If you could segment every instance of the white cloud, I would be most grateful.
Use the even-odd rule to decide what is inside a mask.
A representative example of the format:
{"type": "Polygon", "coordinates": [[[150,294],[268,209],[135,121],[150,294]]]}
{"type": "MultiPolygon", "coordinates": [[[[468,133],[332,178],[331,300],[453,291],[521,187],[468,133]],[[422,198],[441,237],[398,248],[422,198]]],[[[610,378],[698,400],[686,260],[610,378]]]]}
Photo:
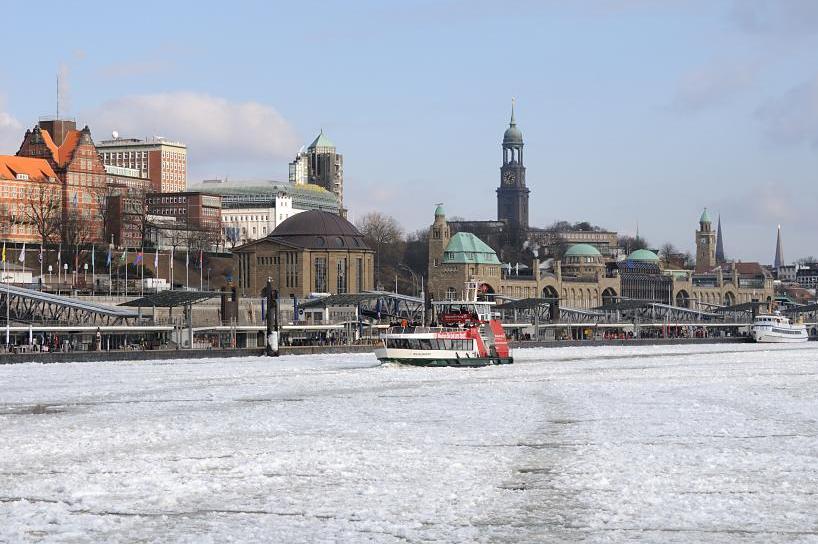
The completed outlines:
{"type": "Polygon", "coordinates": [[[795,145],[807,142],[818,148],[818,77],[814,77],[809,81],[793,87],[782,96],[770,99],[759,108],[757,116],[764,126],[765,131],[769,139],[776,143],[786,145],[795,145]]]}
{"type": "Polygon", "coordinates": [[[675,95],[671,104],[673,110],[687,113],[700,111],[724,105],[749,88],[754,82],[758,69],[758,65],[722,60],[701,67],[684,74],[679,81],[675,95]]]}
{"type": "Polygon", "coordinates": [[[3,100],[0,96],[0,155],[8,155],[15,154],[18,150],[23,137],[23,127],[21,123],[9,113],[3,111],[3,100]]]}
{"type": "Polygon", "coordinates": [[[181,91],[175,92],[128,96],[107,102],[97,109],[84,116],[94,131],[95,139],[101,139],[113,130],[117,130],[122,137],[141,137],[157,135],[187,143],[190,163],[233,162],[282,159],[294,155],[300,142],[291,126],[273,107],[256,102],[232,102],[226,99],[198,93],[181,91]]]}

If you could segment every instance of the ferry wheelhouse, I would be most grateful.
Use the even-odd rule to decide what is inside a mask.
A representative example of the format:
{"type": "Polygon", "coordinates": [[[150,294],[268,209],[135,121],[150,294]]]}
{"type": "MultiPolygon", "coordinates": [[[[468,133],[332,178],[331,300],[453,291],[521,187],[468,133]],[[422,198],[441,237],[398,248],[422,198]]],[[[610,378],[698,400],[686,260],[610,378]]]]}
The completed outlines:
{"type": "Polygon", "coordinates": [[[462,300],[434,301],[432,319],[430,326],[403,326],[391,327],[381,335],[381,346],[375,350],[376,357],[382,362],[393,362],[421,366],[443,366],[474,367],[498,364],[511,364],[513,360],[505,333],[494,311],[494,301],[480,300],[480,289],[477,282],[468,282],[462,300]]]}
{"type": "Polygon", "coordinates": [[[804,342],[808,340],[808,333],[805,324],[801,322],[791,323],[788,318],[776,313],[772,315],[758,315],[754,321],[751,330],[751,335],[756,342],[763,343],[785,343],[804,342]]]}

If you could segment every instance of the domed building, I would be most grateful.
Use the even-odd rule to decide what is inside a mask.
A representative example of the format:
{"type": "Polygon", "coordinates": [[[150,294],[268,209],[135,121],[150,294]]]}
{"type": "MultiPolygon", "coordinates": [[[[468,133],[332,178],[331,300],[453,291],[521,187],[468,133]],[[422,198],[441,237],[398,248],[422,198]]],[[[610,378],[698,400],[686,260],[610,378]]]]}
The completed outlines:
{"type": "Polygon", "coordinates": [[[604,273],[605,263],[602,255],[598,249],[592,245],[583,243],[573,245],[564,253],[562,263],[562,273],[564,276],[596,278],[599,274],[604,273]]]}
{"type": "Polygon", "coordinates": [[[246,296],[260,296],[266,286],[267,278],[272,278],[273,288],[278,290],[280,297],[306,298],[312,293],[342,294],[363,292],[374,288],[373,250],[368,247],[363,236],[354,225],[339,215],[319,210],[309,210],[297,214],[284,221],[266,237],[240,246],[233,250],[236,275],[236,284],[240,293],[246,296]]]}

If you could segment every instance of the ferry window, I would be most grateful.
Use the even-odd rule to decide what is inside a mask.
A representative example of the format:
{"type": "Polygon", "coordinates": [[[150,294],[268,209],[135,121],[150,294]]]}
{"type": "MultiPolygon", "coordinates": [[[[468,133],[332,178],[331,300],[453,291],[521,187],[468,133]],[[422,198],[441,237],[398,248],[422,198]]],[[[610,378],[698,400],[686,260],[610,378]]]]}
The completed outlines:
{"type": "Polygon", "coordinates": [[[420,339],[420,349],[424,350],[428,350],[432,349],[431,340],[429,339],[420,339]]]}

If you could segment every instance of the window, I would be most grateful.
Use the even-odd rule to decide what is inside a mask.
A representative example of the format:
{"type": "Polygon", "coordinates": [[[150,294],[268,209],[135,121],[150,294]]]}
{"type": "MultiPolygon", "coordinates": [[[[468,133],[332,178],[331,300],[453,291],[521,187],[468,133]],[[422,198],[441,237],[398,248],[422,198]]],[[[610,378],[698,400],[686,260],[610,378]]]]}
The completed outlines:
{"type": "Polygon", "coordinates": [[[363,292],[364,288],[364,275],[363,258],[358,257],[356,264],[356,291],[359,293],[363,292]]]}
{"type": "Polygon", "coordinates": [[[296,288],[298,284],[298,275],[297,252],[285,252],[285,283],[286,287],[296,288]]]}
{"type": "Polygon", "coordinates": [[[347,293],[347,258],[339,258],[337,262],[337,294],[343,294],[347,293]]]}
{"type": "Polygon", "coordinates": [[[325,257],[316,257],[314,260],[314,288],[315,292],[323,293],[327,291],[327,263],[325,257]]]}

